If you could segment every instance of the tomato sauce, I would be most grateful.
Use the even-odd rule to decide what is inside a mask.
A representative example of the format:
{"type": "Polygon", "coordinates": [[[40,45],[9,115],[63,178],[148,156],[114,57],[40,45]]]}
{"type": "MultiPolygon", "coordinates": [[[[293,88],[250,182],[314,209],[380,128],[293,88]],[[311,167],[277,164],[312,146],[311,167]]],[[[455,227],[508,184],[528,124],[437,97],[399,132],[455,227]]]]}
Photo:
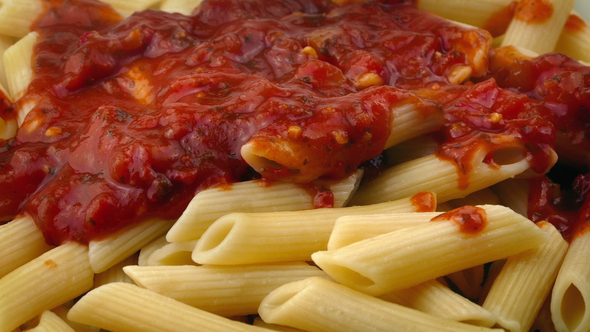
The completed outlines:
{"type": "Polygon", "coordinates": [[[581,32],[585,29],[587,25],[585,21],[577,15],[575,14],[571,14],[568,18],[565,25],[564,29],[569,32],[572,33],[577,33],[581,32]]]}
{"type": "Polygon", "coordinates": [[[484,209],[477,207],[467,205],[444,213],[431,219],[432,222],[443,221],[451,221],[458,225],[461,232],[467,234],[475,235],[483,231],[487,224],[487,216],[484,209]]]}
{"type": "MultiPolygon", "coordinates": [[[[0,216],[29,213],[52,245],[71,240],[83,243],[102,238],[150,217],[177,219],[195,193],[206,188],[249,178],[252,171],[240,156],[240,147],[252,139],[264,140],[268,146],[285,140],[299,147],[301,165],[313,165],[313,175],[326,179],[338,179],[351,173],[362,163],[379,155],[389,134],[390,107],[417,96],[405,89],[433,84],[448,85],[448,72],[457,65],[469,65],[471,41],[487,41],[487,33],[475,29],[468,42],[462,39],[465,30],[402,1],[381,1],[334,6],[329,0],[215,0],[203,2],[192,17],[146,10],[124,20],[108,6],[89,0],[55,1],[46,3],[47,9],[32,28],[41,35],[32,58],[35,76],[18,107],[29,101],[35,104],[16,136],[0,145],[0,216]],[[317,52],[302,52],[309,45],[317,52]],[[367,73],[374,76],[366,85],[367,73]]],[[[267,179],[309,182],[309,177],[297,177],[298,168],[267,169],[262,175],[267,179]]],[[[329,190],[317,188],[313,199],[318,207],[334,204],[329,190]]],[[[434,106],[433,102],[423,100],[420,105],[434,106]]]]}
{"type": "Polygon", "coordinates": [[[429,192],[421,192],[411,196],[410,200],[414,208],[415,212],[431,212],[436,210],[436,197],[433,193],[429,192]]]}
{"type": "MultiPolygon", "coordinates": [[[[527,96],[532,101],[540,104],[537,113],[547,124],[541,132],[548,132],[551,125],[555,134],[554,148],[559,156],[558,170],[565,164],[581,170],[586,169],[590,164],[590,119],[588,110],[590,110],[590,68],[561,54],[544,54],[532,60],[516,60],[509,66],[496,70],[490,74],[501,87],[527,96]]],[[[528,213],[530,218],[535,221],[547,220],[556,226],[569,241],[574,237],[578,229],[584,228],[587,221],[582,217],[583,211],[588,210],[586,201],[588,184],[587,175],[582,174],[570,183],[569,180],[561,181],[564,187],[572,187],[562,191],[560,186],[546,178],[539,178],[531,181],[528,213]]]]}
{"type": "MultiPolygon", "coordinates": [[[[382,151],[391,129],[391,107],[411,101],[425,113],[438,106],[444,109],[446,122],[435,135],[440,144],[436,155],[457,165],[461,189],[467,188],[477,149],[490,152],[479,161],[498,168],[503,162],[496,152],[516,146],[537,172],[542,173],[551,166],[551,147],[574,159],[587,149],[588,69],[561,55],[547,55],[533,61],[519,61],[487,73],[487,55],[478,51],[492,43],[490,34],[482,30],[462,28],[418,9],[409,1],[384,0],[334,5],[328,0],[205,0],[191,17],[146,10],[124,19],[108,6],[89,0],[47,1],[47,10],[32,27],[40,36],[32,58],[35,75],[24,97],[14,105],[6,104],[0,116],[9,117],[27,102],[35,105],[14,138],[0,142],[0,218],[25,213],[31,215],[51,245],[73,240],[83,243],[102,238],[149,218],[177,219],[195,193],[207,188],[257,178],[265,186],[277,181],[295,181],[307,189],[316,207],[332,207],[334,198],[329,188],[309,184],[314,179],[341,179],[362,165],[370,178],[384,167],[382,151]],[[242,146],[251,140],[275,153],[286,153],[277,146],[291,147],[292,164],[267,168],[256,174],[239,153],[242,146]],[[454,68],[472,67],[472,79],[463,85],[451,85],[449,78],[454,68]]],[[[464,210],[461,215],[476,213],[471,217],[461,217],[466,232],[475,232],[483,226],[480,212],[464,210]]]]}
{"type": "Polygon", "coordinates": [[[523,0],[518,3],[515,10],[514,18],[527,23],[534,24],[541,24],[545,22],[551,18],[553,14],[554,10],[553,6],[551,2],[547,0],[523,0]]]}
{"type": "Polygon", "coordinates": [[[494,38],[503,35],[506,31],[514,15],[518,2],[514,1],[503,9],[492,15],[493,16],[484,23],[484,29],[490,32],[494,38]]]}

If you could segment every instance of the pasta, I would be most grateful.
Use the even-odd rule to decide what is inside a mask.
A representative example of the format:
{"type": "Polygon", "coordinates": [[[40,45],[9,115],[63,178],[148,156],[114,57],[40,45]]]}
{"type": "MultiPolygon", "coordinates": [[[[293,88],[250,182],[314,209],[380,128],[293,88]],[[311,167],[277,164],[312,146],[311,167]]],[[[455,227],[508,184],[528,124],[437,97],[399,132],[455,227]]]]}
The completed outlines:
{"type": "Polygon", "coordinates": [[[312,258],[316,264],[335,280],[351,288],[373,295],[380,295],[387,292],[405,288],[467,268],[513,255],[540,245],[548,240],[548,235],[525,218],[506,208],[498,206],[483,206],[456,209],[432,219],[437,221],[384,234],[331,251],[319,251],[313,254],[312,258]],[[472,215],[474,208],[481,217],[483,223],[477,223],[479,217],[474,217],[476,224],[471,224],[462,217],[472,215]],[[459,225],[475,231],[471,234],[459,225]],[[420,256],[421,260],[413,259],[420,256]]]}
{"type": "Polygon", "coordinates": [[[318,278],[311,278],[285,285],[271,293],[262,303],[259,309],[262,319],[268,322],[281,324],[307,330],[336,331],[346,330],[351,331],[364,331],[368,329],[375,331],[389,331],[392,326],[397,326],[400,330],[413,331],[488,331],[492,330],[429,316],[418,311],[374,298],[329,281],[318,278]],[[334,311],[340,313],[335,317],[326,317],[323,313],[334,311]],[[306,319],[299,319],[302,315],[306,315],[306,319]],[[360,310],[362,314],[354,314],[360,310]]]}
{"type": "Polygon", "coordinates": [[[499,325],[511,331],[528,331],[547,296],[556,277],[567,250],[567,244],[555,227],[547,222],[541,222],[539,226],[553,236],[551,240],[538,248],[510,257],[495,280],[490,291],[481,307],[495,314],[499,325]]]}
{"type": "Polygon", "coordinates": [[[129,266],[125,268],[125,272],[140,286],[200,309],[226,317],[256,314],[258,308],[264,297],[273,290],[284,284],[310,277],[328,277],[317,268],[303,263],[294,263],[292,264],[237,266],[186,266],[164,267],[155,266],[145,267],[129,266]]]}
{"type": "Polygon", "coordinates": [[[376,1],[330,0],[71,0],[65,1],[4,0],[0,9],[0,248],[0,331],[257,331],[270,330],[333,331],[398,330],[411,331],[529,331],[587,331],[590,327],[589,238],[588,234],[590,142],[586,135],[590,105],[590,69],[587,65],[588,25],[572,9],[574,0],[376,1]]]}

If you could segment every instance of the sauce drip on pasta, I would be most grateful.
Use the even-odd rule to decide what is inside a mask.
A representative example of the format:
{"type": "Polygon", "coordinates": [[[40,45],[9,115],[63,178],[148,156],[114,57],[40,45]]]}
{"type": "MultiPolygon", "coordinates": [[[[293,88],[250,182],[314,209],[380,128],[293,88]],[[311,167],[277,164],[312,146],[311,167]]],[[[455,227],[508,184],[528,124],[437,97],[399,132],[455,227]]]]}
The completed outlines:
{"type": "Polygon", "coordinates": [[[476,234],[484,230],[487,224],[487,216],[485,210],[479,207],[476,207],[467,205],[444,213],[431,219],[432,222],[445,221],[451,221],[459,226],[461,232],[468,234],[476,234]]]}

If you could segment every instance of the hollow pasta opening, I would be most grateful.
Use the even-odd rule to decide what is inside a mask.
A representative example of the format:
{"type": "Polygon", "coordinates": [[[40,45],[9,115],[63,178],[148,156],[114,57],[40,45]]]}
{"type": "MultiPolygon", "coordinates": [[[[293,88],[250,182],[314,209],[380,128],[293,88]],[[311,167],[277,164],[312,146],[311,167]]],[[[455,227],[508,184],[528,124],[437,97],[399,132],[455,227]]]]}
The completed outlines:
{"type": "Polygon", "coordinates": [[[521,161],[526,158],[525,151],[519,146],[511,146],[509,147],[505,147],[498,150],[494,152],[492,157],[495,163],[502,166],[507,165],[515,164],[521,161]]]}
{"type": "Polygon", "coordinates": [[[570,284],[563,296],[561,308],[561,313],[563,321],[567,327],[569,331],[573,331],[577,329],[584,319],[584,317],[586,310],[586,304],[583,296],[578,288],[574,284],[570,284]]]}
{"type": "Polygon", "coordinates": [[[235,225],[236,221],[234,218],[222,218],[213,223],[203,236],[199,241],[195,251],[202,252],[211,250],[219,246],[227,237],[235,225]]]}
{"type": "Polygon", "coordinates": [[[356,286],[353,288],[369,288],[375,286],[375,282],[371,279],[365,276],[358,272],[346,267],[334,264],[328,264],[330,263],[320,266],[325,270],[330,271],[329,275],[335,276],[339,276],[338,280],[339,279],[343,279],[347,280],[346,284],[351,284],[356,286]]]}
{"type": "Polygon", "coordinates": [[[275,296],[269,296],[265,302],[264,301],[264,306],[266,310],[273,310],[285,304],[299,293],[299,292],[306,286],[300,283],[293,283],[289,285],[284,287],[283,287],[281,292],[275,292],[273,295],[275,296]]]}

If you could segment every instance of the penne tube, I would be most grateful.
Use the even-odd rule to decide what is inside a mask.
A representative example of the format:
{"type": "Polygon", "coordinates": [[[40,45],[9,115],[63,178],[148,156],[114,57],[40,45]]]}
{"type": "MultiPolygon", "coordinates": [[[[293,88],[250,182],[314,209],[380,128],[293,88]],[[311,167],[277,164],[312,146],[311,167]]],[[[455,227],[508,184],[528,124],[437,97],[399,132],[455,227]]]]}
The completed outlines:
{"type": "Polygon", "coordinates": [[[317,268],[303,263],[292,263],[288,264],[239,266],[153,266],[149,267],[129,266],[124,268],[125,272],[140,286],[197,308],[226,317],[256,314],[259,306],[265,296],[275,289],[284,284],[314,276],[328,278],[326,274],[317,268]]]}
{"type": "Polygon", "coordinates": [[[329,239],[327,247],[328,250],[333,250],[370,238],[398,230],[428,223],[433,218],[441,214],[437,212],[425,212],[423,213],[407,213],[379,214],[344,216],[337,219],[329,239]]]}
{"type": "Polygon", "coordinates": [[[481,294],[483,281],[483,265],[479,265],[464,270],[451,273],[444,277],[455,286],[462,295],[470,299],[474,300],[479,298],[481,294]]]}
{"type": "Polygon", "coordinates": [[[491,187],[491,188],[500,198],[502,205],[509,207],[514,211],[528,218],[529,183],[529,180],[517,179],[507,179],[491,187]]]}
{"type": "Polygon", "coordinates": [[[391,331],[393,326],[398,331],[500,331],[466,324],[428,315],[422,312],[366,295],[330,281],[320,278],[314,277],[284,285],[269,294],[260,305],[259,313],[264,322],[289,326],[308,331],[350,331],[391,331]]]}
{"type": "Polygon", "coordinates": [[[32,24],[36,21],[38,17],[44,10],[42,2],[37,0],[3,0],[0,9],[0,34],[19,38],[23,37],[29,33],[32,24]]]}
{"type": "Polygon", "coordinates": [[[198,240],[188,241],[168,243],[154,251],[149,257],[146,265],[150,266],[165,265],[195,265],[195,263],[191,257],[198,240]]]}
{"type": "Polygon", "coordinates": [[[555,332],[557,332],[553,323],[551,316],[550,306],[551,300],[551,296],[550,293],[544,302],[532,325],[530,330],[532,331],[555,332]]]}
{"type": "Polygon", "coordinates": [[[431,280],[409,288],[384,294],[378,297],[387,301],[409,307],[434,316],[473,325],[487,327],[492,327],[496,321],[495,316],[487,310],[456,293],[436,280],[431,280]]]}
{"type": "Polygon", "coordinates": [[[0,226],[0,257],[2,257],[2,261],[0,265],[0,278],[51,249],[46,243],[42,233],[37,227],[34,222],[30,217],[24,216],[15,219],[5,224],[0,226]]]}
{"type": "MultiPolygon", "coordinates": [[[[307,156],[312,153],[308,144],[305,140],[288,137],[261,137],[255,135],[245,144],[241,148],[241,156],[255,171],[269,178],[273,178],[273,174],[278,170],[285,170],[292,174],[283,180],[303,183],[326,175],[326,169],[334,168],[333,164],[345,164],[346,162],[338,159],[338,153],[326,154],[324,158],[318,158],[308,159],[307,156]],[[301,163],[301,159],[306,161],[301,163]]],[[[412,94],[405,94],[404,99],[390,105],[390,132],[383,148],[384,150],[401,142],[427,134],[441,127],[444,122],[442,109],[432,102],[412,94]]],[[[359,144],[364,144],[363,152],[374,143],[362,142],[350,142],[348,136],[332,139],[337,143],[339,148],[346,147],[346,149],[359,148],[359,144]]],[[[363,140],[371,139],[372,135],[367,135],[363,140]]],[[[366,159],[371,159],[377,155],[373,155],[366,159]]],[[[333,108],[329,113],[334,113],[333,108]]],[[[380,91],[389,92],[386,89],[380,91]]]]}
{"type": "Polygon", "coordinates": [[[197,6],[199,6],[202,0],[163,0],[160,5],[160,10],[171,13],[179,13],[185,15],[190,15],[197,6]]]}
{"type": "Polygon", "coordinates": [[[567,243],[553,225],[544,221],[538,223],[539,227],[551,235],[551,240],[537,248],[509,257],[502,270],[495,280],[482,306],[496,316],[498,325],[512,332],[528,332],[543,303],[550,292],[568,247],[567,243]]]}
{"type": "Polygon", "coordinates": [[[146,245],[142,247],[139,253],[137,265],[142,266],[147,266],[149,258],[153,252],[165,246],[165,245],[169,243],[166,239],[166,235],[152,241],[146,245]]]}
{"type": "Polygon", "coordinates": [[[262,327],[273,331],[292,332],[298,332],[302,331],[302,330],[285,326],[281,325],[274,324],[270,324],[263,321],[260,317],[256,317],[253,322],[254,327],[255,326],[262,327]]]}
{"type": "Polygon", "coordinates": [[[385,145],[384,149],[387,149],[401,143],[424,135],[432,132],[441,126],[444,122],[443,115],[441,111],[435,108],[427,108],[421,107],[417,110],[416,105],[410,103],[396,107],[392,110],[393,118],[391,133],[385,145]]]}
{"type": "Polygon", "coordinates": [[[198,242],[192,256],[193,260],[200,264],[248,264],[268,262],[299,261],[310,260],[313,252],[327,249],[328,242],[335,223],[338,217],[346,215],[361,215],[369,213],[388,213],[408,211],[413,211],[415,207],[407,202],[411,200],[406,199],[369,206],[309,210],[305,211],[264,213],[232,213],[219,219],[206,231],[198,242]]]}
{"type": "MultiPolygon", "coordinates": [[[[226,214],[233,212],[266,212],[307,210],[315,208],[314,198],[305,187],[291,183],[273,182],[269,185],[265,182],[255,180],[255,181],[238,182],[233,184],[209,189],[199,192],[191,201],[181,216],[168,233],[166,238],[170,242],[191,241],[199,238],[214,221],[226,214]]],[[[346,205],[351,195],[355,192],[362,177],[362,172],[357,171],[344,180],[327,182],[319,181],[314,184],[320,188],[324,188],[332,193],[334,198],[334,207],[341,207],[346,205]]]]}
{"type": "MultiPolygon", "coordinates": [[[[38,32],[31,32],[10,47],[6,49],[3,55],[3,62],[6,73],[8,91],[12,100],[15,101],[21,98],[27,89],[33,77],[32,58],[33,58],[34,46],[39,38],[38,32]]],[[[24,112],[21,107],[18,112],[18,122],[20,126],[23,122],[28,112],[24,112]]],[[[1,6],[0,11],[6,7],[1,6]]],[[[0,22],[2,22],[1,17],[0,22]]]]}
{"type": "Polygon", "coordinates": [[[112,283],[100,287],[91,291],[81,298],[70,310],[67,317],[73,321],[99,327],[108,330],[122,332],[152,332],[157,331],[161,332],[196,331],[224,332],[231,331],[265,331],[265,329],[230,320],[192,307],[149,290],[125,283],[112,283]]]}
{"type": "MultiPolygon", "coordinates": [[[[436,193],[438,202],[442,203],[454,199],[461,198],[506,179],[516,176],[529,168],[528,162],[523,157],[514,162],[493,167],[483,162],[484,158],[490,152],[485,149],[481,149],[475,153],[472,163],[472,169],[468,174],[467,188],[459,189],[459,183],[460,179],[458,167],[451,162],[439,159],[434,154],[401,164],[388,169],[375,179],[360,186],[358,190],[351,200],[350,205],[363,205],[398,199],[412,195],[417,192],[431,190],[436,193]]],[[[506,153],[513,154],[513,148],[507,148],[506,153]]]]}
{"type": "Polygon", "coordinates": [[[435,153],[438,144],[433,137],[426,135],[427,136],[422,136],[395,145],[385,151],[387,158],[388,164],[392,165],[396,165],[433,154],[435,153]]]}
{"type": "Polygon", "coordinates": [[[57,315],[51,311],[45,311],[40,315],[40,320],[37,326],[33,328],[26,330],[32,332],[77,332],[65,322],[57,315]]]}
{"type": "Polygon", "coordinates": [[[109,283],[119,282],[134,283],[132,279],[123,271],[123,268],[128,265],[136,265],[138,260],[138,255],[133,255],[111,267],[105,271],[95,275],[93,289],[109,283]]]}
{"type": "Polygon", "coordinates": [[[102,2],[110,4],[113,8],[123,15],[128,16],[134,13],[134,12],[144,10],[152,7],[160,2],[162,0],[102,0],[102,2]]]}
{"type": "Polygon", "coordinates": [[[495,280],[500,273],[507,259],[502,259],[493,262],[489,265],[488,270],[486,277],[485,283],[484,283],[479,295],[478,304],[481,305],[483,304],[495,280]]]}
{"type": "MultiPolygon", "coordinates": [[[[0,35],[0,57],[3,61],[0,61],[0,84],[2,87],[3,92],[7,91],[5,89],[8,85],[8,83],[6,73],[6,67],[5,67],[3,59],[5,51],[9,48],[14,44],[13,38],[4,35],[0,35]]],[[[6,96],[10,97],[11,96],[7,93],[6,92],[6,96]]]]}
{"type": "Polygon", "coordinates": [[[566,54],[576,60],[590,62],[590,26],[576,13],[571,13],[568,18],[557,43],[555,50],[557,52],[566,54]]]}
{"type": "Polygon", "coordinates": [[[430,223],[389,233],[355,243],[337,250],[316,252],[312,256],[313,261],[336,281],[355,289],[369,294],[376,295],[405,288],[458,271],[512,255],[538,246],[548,241],[549,235],[527,219],[502,206],[486,206],[476,207],[466,206],[443,214],[435,218],[430,223]]]}
{"type": "Polygon", "coordinates": [[[501,46],[515,45],[530,50],[539,54],[548,53],[554,51],[562,30],[569,16],[575,2],[575,0],[547,0],[543,1],[523,0],[517,4],[514,17],[509,25],[501,46]],[[544,36],[539,39],[538,36],[544,36]]]}
{"type": "Polygon", "coordinates": [[[67,317],[69,310],[65,305],[61,305],[57,307],[50,310],[59,316],[59,317],[77,332],[100,332],[99,328],[95,327],[70,321],[67,317]]]}
{"type": "Polygon", "coordinates": [[[492,205],[496,205],[500,204],[500,200],[497,194],[492,191],[490,188],[485,188],[478,191],[472,193],[462,198],[455,199],[448,202],[453,208],[457,208],[466,205],[486,205],[484,204],[492,205]]]}
{"type": "Polygon", "coordinates": [[[171,227],[171,221],[158,219],[153,219],[140,224],[119,234],[115,235],[103,240],[95,241],[91,241],[88,246],[90,263],[94,272],[99,273],[104,271],[120,262],[139,250],[148,243],[157,238],[165,234],[171,227]]]}
{"type": "Polygon", "coordinates": [[[569,250],[566,255],[552,290],[551,310],[552,318],[557,331],[580,332],[590,330],[590,285],[587,280],[590,280],[590,232],[586,232],[577,236],[571,241],[569,250]]]}
{"type": "Polygon", "coordinates": [[[90,267],[88,256],[88,249],[82,245],[70,242],[53,249],[11,272],[0,280],[0,332],[8,332],[45,311],[51,309],[88,291],[92,286],[94,275],[90,267]]]}
{"type": "Polygon", "coordinates": [[[460,22],[488,30],[492,30],[492,34],[495,35],[493,29],[497,25],[507,25],[510,21],[512,15],[510,7],[513,0],[421,0],[417,2],[418,8],[425,10],[451,20],[460,22]]]}

